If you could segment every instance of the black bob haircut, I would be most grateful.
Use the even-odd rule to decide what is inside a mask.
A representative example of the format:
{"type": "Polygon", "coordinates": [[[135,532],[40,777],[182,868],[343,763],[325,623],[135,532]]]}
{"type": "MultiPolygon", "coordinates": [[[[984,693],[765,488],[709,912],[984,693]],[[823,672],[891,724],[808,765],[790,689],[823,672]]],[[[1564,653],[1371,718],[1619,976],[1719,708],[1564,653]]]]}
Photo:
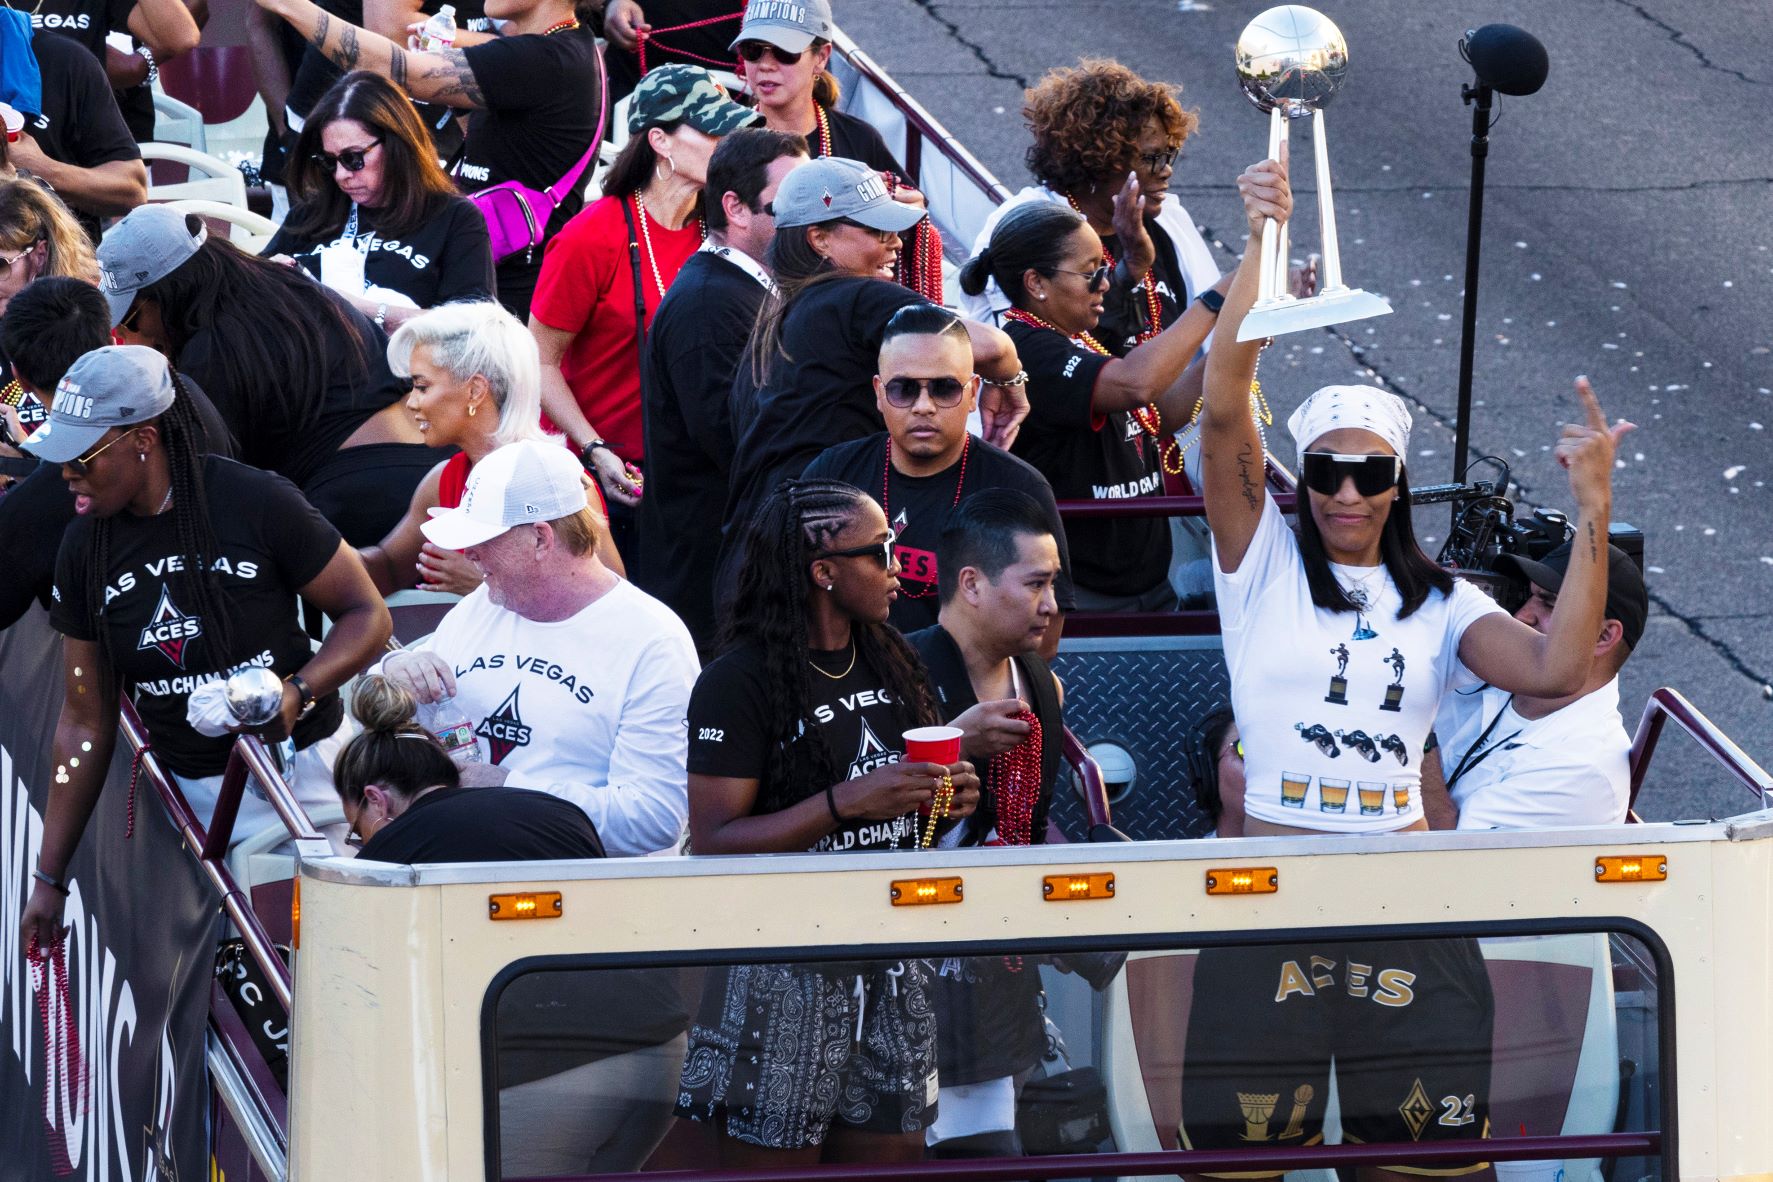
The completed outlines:
{"type": "Polygon", "coordinates": [[[990,488],[963,499],[947,517],[937,545],[939,603],[946,605],[957,592],[959,571],[966,566],[976,568],[993,581],[1019,557],[1019,540],[1026,536],[1051,536],[1051,527],[1040,505],[1028,494],[1011,488],[990,488]]]}
{"type": "Polygon", "coordinates": [[[16,374],[38,390],[51,392],[78,357],[111,343],[110,309],[104,296],[91,284],[66,276],[38,278],[12,298],[0,323],[0,348],[16,374]]]}
{"type": "Polygon", "coordinates": [[[722,203],[725,192],[733,192],[749,211],[760,212],[759,199],[766,185],[768,166],[780,158],[811,155],[805,136],[757,127],[748,127],[734,131],[721,138],[708,163],[703,214],[708,231],[717,233],[726,231],[728,222],[722,203]]]}

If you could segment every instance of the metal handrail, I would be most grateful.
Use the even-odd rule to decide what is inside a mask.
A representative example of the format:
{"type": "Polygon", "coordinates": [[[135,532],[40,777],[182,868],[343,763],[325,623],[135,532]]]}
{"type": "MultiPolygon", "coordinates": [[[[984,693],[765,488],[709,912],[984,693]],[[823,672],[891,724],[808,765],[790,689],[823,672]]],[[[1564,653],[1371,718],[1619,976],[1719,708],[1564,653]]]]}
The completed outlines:
{"type": "Polygon", "coordinates": [[[1112,812],[1104,778],[1098,763],[1068,726],[1062,730],[1062,757],[1078,776],[1078,792],[1085,809],[1090,830],[1094,831],[1099,826],[1112,826],[1112,812]]]}
{"type": "MultiPolygon", "coordinates": [[[[1014,1182],[1021,1179],[1051,1179],[1110,1176],[1150,1176],[1257,1169],[1275,1172],[1296,1169],[1366,1166],[1455,1164],[1480,1159],[1488,1161],[1646,1157],[1660,1155],[1664,1138],[1659,1131],[1572,1136],[1544,1136],[1456,1142],[1355,1144],[1351,1145],[1059,1155],[1034,1157],[940,1160],[899,1163],[826,1164],[771,1169],[770,1182],[920,1182],[925,1179],[967,1179],[973,1182],[1014,1182]]],[[[666,1182],[756,1182],[758,1173],[746,1169],[665,1171],[647,1176],[666,1182]]],[[[633,1175],[604,1173],[566,1178],[551,1175],[551,1182],[615,1182],[633,1175]]],[[[542,1182],[541,1178],[512,1178],[505,1182],[542,1182]]]]}
{"type": "Polygon", "coordinates": [[[1647,774],[1650,761],[1666,723],[1671,720],[1691,737],[1733,777],[1757,795],[1762,807],[1773,807],[1773,776],[1745,752],[1678,691],[1664,687],[1655,690],[1646,702],[1630,751],[1630,804],[1634,806],[1647,774]]]}

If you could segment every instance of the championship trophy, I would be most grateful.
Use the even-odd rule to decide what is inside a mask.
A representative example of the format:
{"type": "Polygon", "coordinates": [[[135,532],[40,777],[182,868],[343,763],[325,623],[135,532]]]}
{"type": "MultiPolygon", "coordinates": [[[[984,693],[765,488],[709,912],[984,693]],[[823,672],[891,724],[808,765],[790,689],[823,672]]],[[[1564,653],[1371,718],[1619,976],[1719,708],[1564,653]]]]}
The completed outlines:
{"type": "Polygon", "coordinates": [[[238,722],[246,726],[261,726],[278,716],[284,694],[283,683],[271,669],[254,665],[240,669],[228,677],[225,686],[225,700],[229,711],[238,722]]]}
{"type": "Polygon", "coordinates": [[[1236,44],[1236,68],[1243,93],[1270,117],[1268,158],[1277,159],[1289,135],[1289,120],[1311,117],[1321,239],[1321,257],[1318,294],[1301,299],[1288,292],[1289,251],[1287,227],[1268,219],[1261,232],[1259,288],[1256,301],[1241,325],[1237,340],[1248,341],[1386,314],[1392,310],[1383,297],[1343,285],[1322,108],[1343,84],[1348,60],[1346,41],[1337,26],[1322,14],[1303,5],[1285,5],[1265,10],[1247,25],[1236,44]]]}

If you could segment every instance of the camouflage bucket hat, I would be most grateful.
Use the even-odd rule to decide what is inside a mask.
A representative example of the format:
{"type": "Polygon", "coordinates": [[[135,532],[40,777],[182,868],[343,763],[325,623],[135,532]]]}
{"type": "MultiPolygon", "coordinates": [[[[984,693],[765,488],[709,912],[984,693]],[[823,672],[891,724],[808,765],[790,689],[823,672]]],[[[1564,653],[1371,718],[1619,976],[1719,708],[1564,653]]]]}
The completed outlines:
{"type": "Polygon", "coordinates": [[[644,76],[631,96],[628,123],[629,135],[638,135],[655,126],[681,122],[711,136],[721,136],[762,119],[757,112],[734,101],[705,69],[688,64],[669,64],[652,69],[644,76]]]}

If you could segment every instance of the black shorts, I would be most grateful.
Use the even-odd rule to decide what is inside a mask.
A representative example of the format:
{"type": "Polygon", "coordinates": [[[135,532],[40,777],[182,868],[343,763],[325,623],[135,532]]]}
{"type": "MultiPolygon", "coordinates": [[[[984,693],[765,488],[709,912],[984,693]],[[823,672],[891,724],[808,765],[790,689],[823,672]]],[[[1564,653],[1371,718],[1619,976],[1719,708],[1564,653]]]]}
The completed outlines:
{"type": "MultiPolygon", "coordinates": [[[[1473,939],[1276,945],[1202,950],[1196,966],[1184,1056],[1180,1142],[1187,1149],[1313,1145],[1320,1141],[1333,1060],[1344,1142],[1432,1142],[1487,1138],[1494,1002],[1481,951],[1473,939]]],[[[1478,1162],[1432,1167],[1390,1167],[1401,1172],[1437,1175],[1469,1174],[1485,1167],[1478,1162]]]]}
{"type": "Polygon", "coordinates": [[[837,972],[834,966],[740,965],[710,977],[698,1020],[691,1027],[676,1112],[687,1119],[711,1122],[734,1139],[769,1148],[796,1149],[822,1144],[833,1122],[872,1133],[916,1133],[935,1120],[938,1090],[931,969],[925,960],[856,965],[859,971],[837,972]]]}

